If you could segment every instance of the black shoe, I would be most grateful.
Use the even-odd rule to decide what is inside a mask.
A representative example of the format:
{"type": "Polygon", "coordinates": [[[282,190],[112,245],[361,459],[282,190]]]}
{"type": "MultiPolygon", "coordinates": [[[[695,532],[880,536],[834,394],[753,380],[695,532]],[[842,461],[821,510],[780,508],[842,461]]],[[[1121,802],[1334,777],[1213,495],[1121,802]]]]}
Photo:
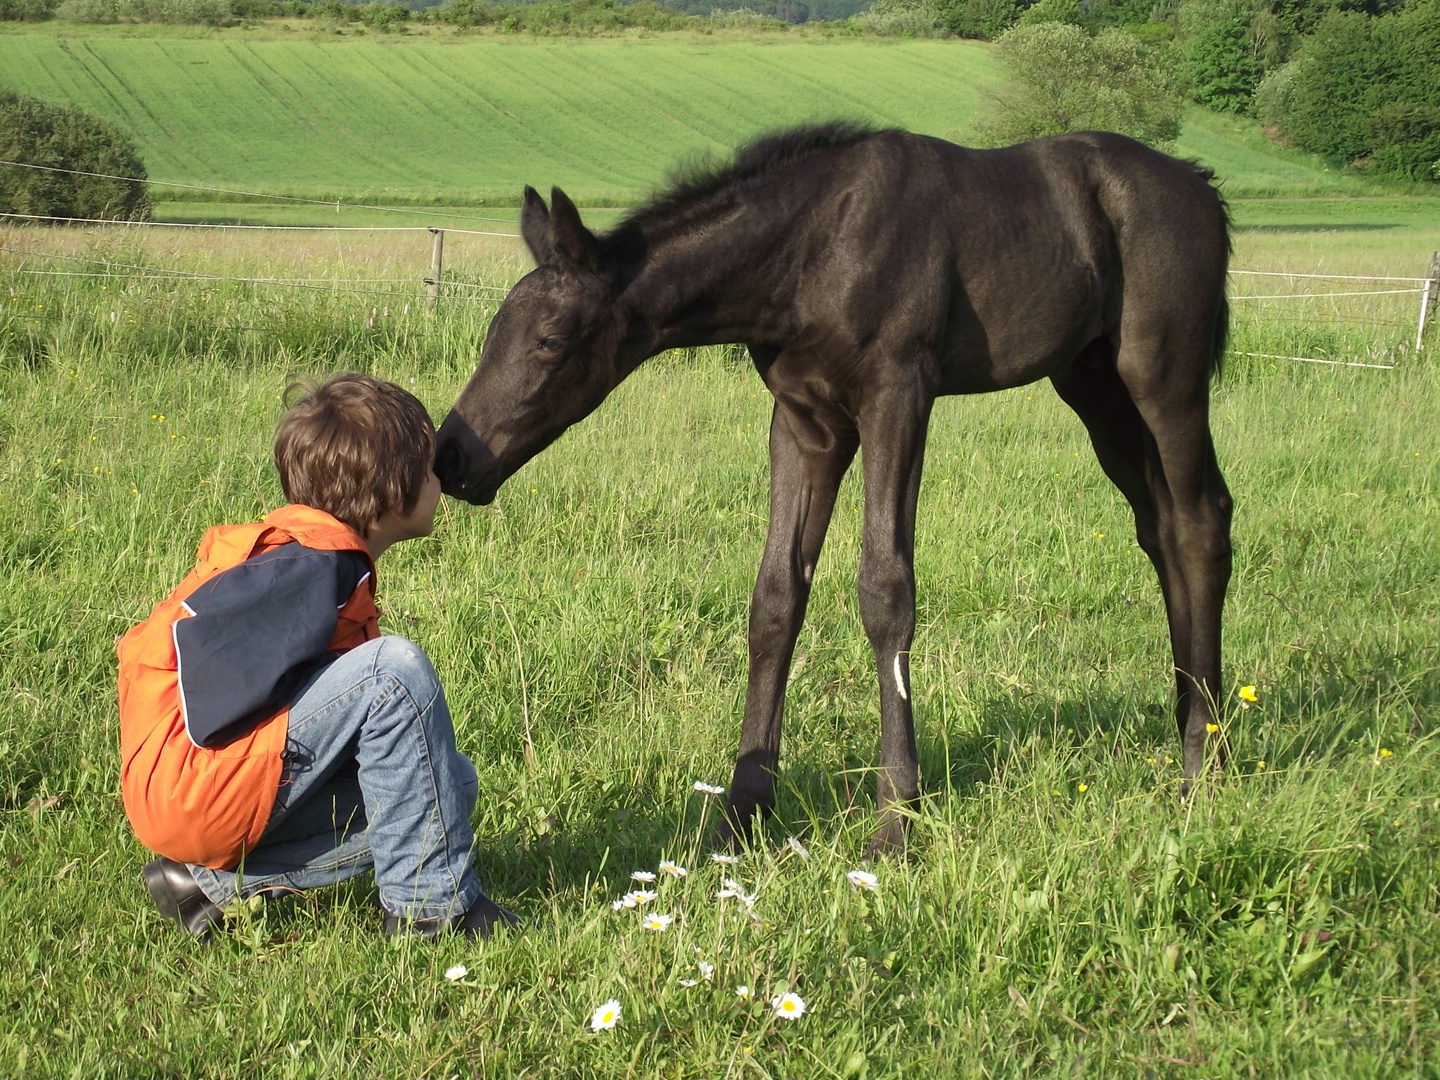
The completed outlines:
{"type": "Polygon", "coordinates": [[[225,919],[223,911],[204,894],[185,865],[163,857],[144,865],[142,875],[151,896],[163,917],[175,921],[188,933],[202,939],[207,938],[214,929],[222,925],[225,919]]]}
{"type": "Polygon", "coordinates": [[[392,937],[404,934],[417,934],[429,941],[451,932],[462,932],[467,940],[489,940],[497,927],[515,930],[523,928],[523,920],[482,893],[464,914],[447,918],[408,919],[386,912],[384,926],[386,936],[392,937]]]}

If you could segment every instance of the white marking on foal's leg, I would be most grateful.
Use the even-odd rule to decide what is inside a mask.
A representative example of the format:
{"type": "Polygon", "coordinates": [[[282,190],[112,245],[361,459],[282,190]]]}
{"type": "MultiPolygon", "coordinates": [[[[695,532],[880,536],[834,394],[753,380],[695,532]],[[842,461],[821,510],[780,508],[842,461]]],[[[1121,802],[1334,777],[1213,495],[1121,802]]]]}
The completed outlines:
{"type": "Polygon", "coordinates": [[[896,688],[902,699],[908,701],[908,695],[902,674],[901,663],[901,653],[895,653],[893,669],[896,688]]]}

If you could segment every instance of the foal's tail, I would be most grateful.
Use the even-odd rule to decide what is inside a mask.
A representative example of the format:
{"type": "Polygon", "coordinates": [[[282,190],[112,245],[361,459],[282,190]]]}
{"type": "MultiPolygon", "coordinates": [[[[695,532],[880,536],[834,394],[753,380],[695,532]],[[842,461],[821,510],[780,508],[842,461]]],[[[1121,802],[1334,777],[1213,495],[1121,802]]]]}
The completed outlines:
{"type": "Polygon", "coordinates": [[[1210,382],[1223,375],[1223,364],[1228,342],[1229,320],[1229,309],[1228,298],[1222,290],[1216,321],[1213,331],[1211,352],[1207,374],[1210,382]]]}
{"type": "Polygon", "coordinates": [[[1219,204],[1225,237],[1225,249],[1223,255],[1219,302],[1216,321],[1212,335],[1211,351],[1207,376],[1212,381],[1223,375],[1223,363],[1228,343],[1229,323],[1228,282],[1228,261],[1233,252],[1232,222],[1228,203],[1213,185],[1214,171],[1193,162],[1191,163],[1210,186],[1219,204]]]}

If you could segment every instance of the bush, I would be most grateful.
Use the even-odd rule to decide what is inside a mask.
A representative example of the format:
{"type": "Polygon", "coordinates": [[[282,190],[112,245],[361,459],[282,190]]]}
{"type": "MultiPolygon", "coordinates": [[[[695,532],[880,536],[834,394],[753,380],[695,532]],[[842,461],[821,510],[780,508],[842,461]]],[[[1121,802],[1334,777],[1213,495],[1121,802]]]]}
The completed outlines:
{"type": "Polygon", "coordinates": [[[1184,97],[1163,52],[1148,47],[1126,32],[1106,28],[1093,38],[1078,26],[1057,22],[1015,27],[998,41],[999,53],[1013,80],[1014,89],[998,99],[978,125],[982,140],[991,145],[1004,144],[1077,130],[1107,130],[1122,133],[1163,149],[1170,149],[1178,134],[1184,97]]]}
{"type": "Polygon", "coordinates": [[[229,0],[119,0],[117,10],[119,16],[139,22],[178,25],[204,25],[219,26],[231,20],[232,16],[229,0]]]}
{"type": "Polygon", "coordinates": [[[864,32],[891,37],[928,37],[943,36],[944,32],[936,10],[928,0],[875,0],[869,10],[855,15],[850,19],[851,25],[864,32]]]}
{"type": "Polygon", "coordinates": [[[1015,0],[931,0],[939,22],[943,28],[960,37],[992,40],[997,38],[1016,22],[1021,11],[1015,0]]]}
{"type": "Polygon", "coordinates": [[[1373,147],[1372,164],[1377,171],[1399,178],[1420,181],[1440,181],[1440,106],[1414,102],[1393,102],[1375,111],[1367,125],[1366,133],[1373,147]]]}
{"type": "Polygon", "coordinates": [[[52,105],[35,98],[0,89],[0,158],[29,164],[133,178],[127,181],[0,165],[0,208],[7,212],[59,217],[150,220],[151,205],[144,181],[147,174],[131,137],[109,122],[73,108],[52,105]]]}
{"type": "Polygon", "coordinates": [[[671,12],[651,0],[637,0],[633,3],[620,5],[613,0],[543,0],[539,3],[490,5],[478,0],[454,0],[438,10],[434,18],[463,27],[494,26],[506,33],[565,34],[585,35],[631,28],[658,30],[688,29],[706,25],[707,19],[671,12]]]}
{"type": "Polygon", "coordinates": [[[114,23],[118,21],[115,0],[64,0],[57,9],[56,14],[57,18],[68,22],[97,24],[114,23]]]}
{"type": "Polygon", "coordinates": [[[1083,12],[1078,0],[1039,0],[1019,17],[1018,25],[1025,26],[1046,23],[1067,23],[1079,25],[1083,22],[1083,12]]]}
{"type": "Polygon", "coordinates": [[[17,21],[32,22],[41,21],[51,17],[55,10],[58,0],[0,0],[0,21],[17,21]]]}
{"type": "Polygon", "coordinates": [[[1246,114],[1253,112],[1253,96],[1260,79],[1260,69],[1248,42],[1252,16],[1233,3],[1188,4],[1180,11],[1187,75],[1194,99],[1219,111],[1246,114]]]}
{"type": "Polygon", "coordinates": [[[1433,180],[1434,111],[1440,101],[1440,0],[1414,0],[1399,14],[1380,17],[1337,11],[1325,17],[1302,47],[1298,61],[1286,67],[1288,82],[1267,91],[1267,110],[1274,109],[1283,135],[1298,147],[1345,162],[1366,162],[1378,172],[1409,180],[1433,180]]]}

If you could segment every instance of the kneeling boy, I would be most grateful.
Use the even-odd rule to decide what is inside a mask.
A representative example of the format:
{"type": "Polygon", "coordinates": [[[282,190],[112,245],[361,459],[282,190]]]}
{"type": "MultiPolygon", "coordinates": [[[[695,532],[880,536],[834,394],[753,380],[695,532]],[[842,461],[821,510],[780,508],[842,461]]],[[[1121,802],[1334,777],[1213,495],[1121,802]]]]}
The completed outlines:
{"type": "Polygon", "coordinates": [[[435,431],[422,403],[398,386],[356,374],[334,377],[294,405],[280,422],[273,453],[288,504],[255,524],[211,528],[201,542],[194,572],[118,645],[123,801],[136,834],[161,857],[144,866],[143,878],[161,913],[195,935],[206,936],[237,899],[316,888],[373,869],[388,933],[413,932],[431,937],[453,930],[480,937],[519,920],[485,896],[471,864],[471,816],[477,797],[476,769],[458,750],[443,691],[425,653],[406,639],[379,634],[374,563],[394,543],[430,534],[441,488],[433,470],[435,431]]]}

